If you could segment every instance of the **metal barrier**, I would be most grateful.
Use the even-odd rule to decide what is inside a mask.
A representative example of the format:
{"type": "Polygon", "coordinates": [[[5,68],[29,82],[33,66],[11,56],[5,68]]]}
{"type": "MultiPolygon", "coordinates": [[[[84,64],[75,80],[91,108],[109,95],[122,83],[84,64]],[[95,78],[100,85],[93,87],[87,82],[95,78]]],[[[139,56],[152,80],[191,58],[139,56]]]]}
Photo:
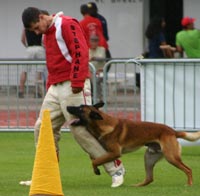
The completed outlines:
{"type": "MultiPolygon", "coordinates": [[[[104,68],[104,91],[105,111],[110,112],[116,116],[128,118],[135,120],[139,120],[155,122],[167,124],[177,130],[194,131],[200,130],[200,104],[199,100],[200,92],[200,59],[144,59],[140,60],[130,59],[131,60],[119,61],[111,61],[106,64],[104,68]],[[109,83],[109,73],[107,76],[107,68],[111,65],[114,75],[109,83]],[[139,90],[136,84],[137,72],[140,72],[141,87],[139,90]],[[132,95],[128,93],[131,89],[132,95]],[[109,87],[112,83],[113,87],[109,87]],[[121,94],[119,93],[121,88],[121,94]]],[[[186,145],[200,145],[200,141],[194,142],[188,142],[181,140],[181,144],[186,145]]]]}
{"type": "MultiPolygon", "coordinates": [[[[0,60],[0,131],[32,131],[39,112],[45,92],[45,74],[46,70],[45,61],[18,60],[0,60]],[[18,97],[19,91],[20,75],[23,71],[27,71],[27,78],[25,86],[26,86],[25,91],[25,96],[23,99],[18,97]],[[35,75],[39,72],[41,72],[43,77],[38,80],[35,75]],[[40,97],[37,96],[40,90],[42,90],[42,96],[40,97]]],[[[91,76],[93,83],[93,102],[97,101],[96,100],[96,71],[94,66],[90,62],[89,67],[90,65],[91,76]]],[[[67,128],[65,125],[63,128],[67,128]]]]}
{"type": "Polygon", "coordinates": [[[104,67],[103,74],[103,99],[105,103],[104,110],[117,117],[128,118],[134,120],[141,120],[140,113],[140,86],[137,80],[137,76],[139,76],[140,70],[140,64],[137,60],[133,59],[122,59],[120,60],[112,60],[106,63],[104,67]]]}
{"type": "MultiPolygon", "coordinates": [[[[101,98],[105,103],[104,110],[110,114],[119,117],[128,118],[134,120],[140,120],[158,122],[166,124],[179,130],[195,131],[200,128],[200,104],[199,100],[200,92],[200,59],[156,59],[158,60],[148,59],[139,60],[131,59],[121,59],[119,60],[112,60],[106,63],[102,74],[97,77],[95,67],[90,63],[90,69],[92,74],[93,94],[93,103],[98,102],[101,98]],[[100,96],[97,91],[97,80],[101,78],[102,91],[103,97],[100,96]],[[138,83],[139,75],[142,82],[138,83]]],[[[28,67],[32,65],[36,66],[36,71],[39,66],[44,66],[45,61],[0,61],[0,130],[16,130],[20,131],[25,130],[33,130],[33,126],[38,115],[42,99],[38,98],[34,98],[32,91],[36,89],[33,77],[35,70],[30,77],[32,77],[32,82],[27,81],[26,99],[20,99],[16,96],[19,91],[19,78],[21,71],[20,65],[28,67]]]]}
{"type": "Polygon", "coordinates": [[[200,90],[200,80],[199,76],[200,72],[200,59],[166,59],[160,60],[143,60],[139,62],[142,64],[141,71],[141,94],[142,120],[148,121],[159,122],[166,124],[176,129],[195,130],[200,128],[200,104],[199,100],[200,90]]]}

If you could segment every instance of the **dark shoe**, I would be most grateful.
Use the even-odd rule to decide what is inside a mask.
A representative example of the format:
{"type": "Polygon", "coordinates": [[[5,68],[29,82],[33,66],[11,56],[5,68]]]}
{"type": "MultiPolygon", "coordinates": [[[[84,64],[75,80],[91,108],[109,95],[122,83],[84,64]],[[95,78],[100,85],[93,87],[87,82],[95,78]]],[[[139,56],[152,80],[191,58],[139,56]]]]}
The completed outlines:
{"type": "Polygon", "coordinates": [[[23,92],[19,92],[18,94],[18,98],[24,98],[24,93],[23,92]]]}

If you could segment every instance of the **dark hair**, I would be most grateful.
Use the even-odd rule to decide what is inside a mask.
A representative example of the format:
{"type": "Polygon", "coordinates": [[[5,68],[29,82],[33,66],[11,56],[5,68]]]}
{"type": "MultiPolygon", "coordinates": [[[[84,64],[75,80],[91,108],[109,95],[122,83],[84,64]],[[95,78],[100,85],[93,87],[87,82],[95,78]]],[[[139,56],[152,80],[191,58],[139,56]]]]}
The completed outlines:
{"type": "Polygon", "coordinates": [[[47,15],[49,15],[49,12],[46,10],[40,10],[42,14],[47,15]]]}
{"type": "Polygon", "coordinates": [[[154,36],[162,31],[163,31],[162,23],[164,20],[165,19],[158,17],[156,17],[152,19],[150,23],[147,27],[145,34],[148,39],[150,39],[154,37],[154,36]]]}
{"type": "Polygon", "coordinates": [[[22,14],[22,21],[25,28],[28,29],[31,27],[31,23],[35,23],[39,21],[39,15],[43,13],[42,12],[40,9],[33,7],[29,7],[25,9],[22,14]]]}
{"type": "Polygon", "coordinates": [[[89,14],[94,17],[96,17],[98,13],[98,9],[96,3],[94,2],[88,2],[87,5],[89,10],[89,14]]]}
{"type": "Polygon", "coordinates": [[[89,10],[87,4],[82,4],[80,7],[80,11],[82,15],[89,14],[89,10]]]}

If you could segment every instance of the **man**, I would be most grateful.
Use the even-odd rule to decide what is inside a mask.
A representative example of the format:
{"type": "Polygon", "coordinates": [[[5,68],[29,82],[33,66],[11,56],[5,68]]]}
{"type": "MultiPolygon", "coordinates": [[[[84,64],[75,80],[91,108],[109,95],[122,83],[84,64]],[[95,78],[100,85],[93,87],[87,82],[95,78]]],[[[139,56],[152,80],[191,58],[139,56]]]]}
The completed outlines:
{"type": "MultiPolygon", "coordinates": [[[[88,47],[82,30],[78,21],[75,19],[68,16],[64,16],[62,12],[60,12],[55,15],[44,15],[38,8],[30,7],[25,9],[22,15],[22,20],[25,28],[38,34],[44,34],[44,42],[46,54],[46,62],[48,71],[47,84],[48,89],[41,108],[40,113],[35,125],[35,141],[37,142],[41,124],[42,112],[46,109],[50,110],[52,124],[58,158],[59,156],[59,149],[58,142],[60,138],[60,130],[65,121],[73,120],[73,117],[67,112],[66,107],[72,105],[91,104],[91,93],[89,76],[88,57],[88,47]]],[[[81,127],[69,127],[76,140],[85,151],[89,154],[91,158],[95,158],[106,153],[102,146],[92,137],[84,127],[80,126],[81,127]]],[[[124,169],[122,163],[118,160],[104,165],[105,169],[112,177],[112,187],[119,187],[123,182],[124,169]]]]}
{"type": "Polygon", "coordinates": [[[185,52],[188,58],[199,58],[200,56],[200,31],[194,28],[194,26],[195,18],[188,17],[184,17],[181,22],[183,29],[184,30],[182,30],[176,34],[176,45],[177,51],[181,53],[185,52]]]}

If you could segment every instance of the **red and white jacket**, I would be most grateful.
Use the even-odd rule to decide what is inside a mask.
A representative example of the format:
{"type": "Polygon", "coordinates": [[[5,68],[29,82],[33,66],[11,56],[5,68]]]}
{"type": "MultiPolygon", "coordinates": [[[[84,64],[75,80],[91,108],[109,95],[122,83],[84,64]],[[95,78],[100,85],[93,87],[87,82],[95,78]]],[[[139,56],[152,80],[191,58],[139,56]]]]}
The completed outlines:
{"type": "Polygon", "coordinates": [[[83,32],[78,21],[76,19],[66,16],[61,13],[57,13],[54,17],[53,23],[45,33],[44,36],[44,42],[46,53],[46,60],[48,72],[47,87],[48,89],[50,85],[65,81],[71,81],[71,87],[83,87],[85,79],[89,77],[89,72],[88,59],[89,61],[88,52],[88,46],[83,32]]]}

